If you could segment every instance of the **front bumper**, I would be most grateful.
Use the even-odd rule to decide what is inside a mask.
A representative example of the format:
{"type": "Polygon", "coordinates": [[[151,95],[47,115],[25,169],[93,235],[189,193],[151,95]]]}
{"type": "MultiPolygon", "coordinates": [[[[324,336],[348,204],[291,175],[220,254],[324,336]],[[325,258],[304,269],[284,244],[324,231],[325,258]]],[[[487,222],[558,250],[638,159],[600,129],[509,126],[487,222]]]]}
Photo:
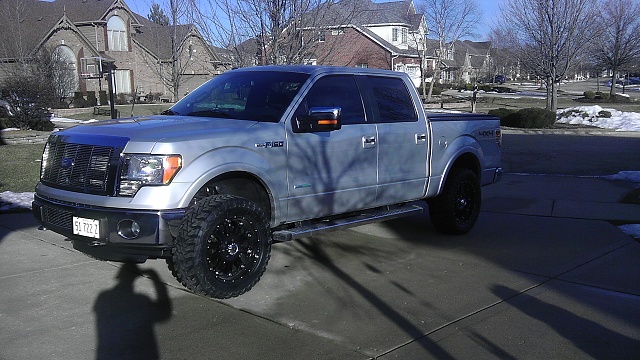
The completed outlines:
{"type": "Polygon", "coordinates": [[[148,259],[170,257],[173,240],[177,234],[177,229],[185,211],[184,209],[168,210],[135,210],[104,208],[58,201],[42,197],[36,194],[32,206],[32,212],[37,221],[45,228],[60,234],[72,240],[74,248],[93,257],[103,260],[123,262],[143,262],[148,259]],[[99,225],[99,233],[97,238],[93,238],[74,234],[73,223],[74,217],[88,219],[97,220],[99,225]],[[133,221],[139,226],[139,234],[133,236],[125,230],[125,226],[133,221]]]}

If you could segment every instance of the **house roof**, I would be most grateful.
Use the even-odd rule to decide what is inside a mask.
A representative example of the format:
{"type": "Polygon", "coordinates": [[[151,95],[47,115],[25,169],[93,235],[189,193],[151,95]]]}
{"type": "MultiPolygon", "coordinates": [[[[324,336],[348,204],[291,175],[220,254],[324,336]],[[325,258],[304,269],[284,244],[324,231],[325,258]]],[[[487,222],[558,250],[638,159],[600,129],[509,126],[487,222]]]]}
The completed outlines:
{"type": "Polygon", "coordinates": [[[337,2],[326,2],[318,8],[308,12],[303,23],[305,27],[328,27],[354,25],[361,26],[367,26],[387,24],[392,24],[407,25],[414,31],[420,26],[423,15],[415,13],[415,9],[412,0],[404,0],[380,3],[377,3],[370,0],[342,0],[337,2]]]}
{"type": "Polygon", "coordinates": [[[7,34],[0,37],[0,58],[13,59],[22,56],[28,56],[35,52],[45,38],[64,17],[77,26],[105,22],[105,16],[111,8],[123,8],[133,15],[133,25],[135,29],[132,33],[132,39],[137,42],[159,59],[171,59],[171,34],[175,29],[178,39],[184,39],[195,30],[192,25],[161,26],[130,10],[123,0],[57,0],[50,2],[35,0],[1,0],[0,5],[0,34],[7,34]]]}

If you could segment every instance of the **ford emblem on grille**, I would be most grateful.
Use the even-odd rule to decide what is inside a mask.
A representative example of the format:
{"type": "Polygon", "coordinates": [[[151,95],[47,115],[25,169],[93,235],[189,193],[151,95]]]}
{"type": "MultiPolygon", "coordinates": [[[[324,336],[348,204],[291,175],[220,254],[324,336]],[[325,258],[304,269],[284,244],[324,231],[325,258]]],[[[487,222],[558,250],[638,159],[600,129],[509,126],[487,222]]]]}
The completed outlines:
{"type": "Polygon", "coordinates": [[[60,165],[62,169],[67,169],[71,168],[74,164],[74,159],[65,157],[63,157],[60,165]]]}

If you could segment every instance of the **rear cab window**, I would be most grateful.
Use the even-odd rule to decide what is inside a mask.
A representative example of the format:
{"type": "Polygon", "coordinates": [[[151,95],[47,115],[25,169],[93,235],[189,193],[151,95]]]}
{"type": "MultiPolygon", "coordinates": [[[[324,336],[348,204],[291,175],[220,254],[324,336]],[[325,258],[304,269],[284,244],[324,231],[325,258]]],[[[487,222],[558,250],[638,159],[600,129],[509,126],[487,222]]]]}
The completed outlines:
{"type": "Polygon", "coordinates": [[[405,122],[414,122],[418,121],[418,115],[415,108],[414,103],[404,81],[400,78],[393,77],[373,76],[359,77],[360,88],[365,89],[365,96],[368,100],[368,110],[371,111],[375,122],[380,123],[405,122]]]}

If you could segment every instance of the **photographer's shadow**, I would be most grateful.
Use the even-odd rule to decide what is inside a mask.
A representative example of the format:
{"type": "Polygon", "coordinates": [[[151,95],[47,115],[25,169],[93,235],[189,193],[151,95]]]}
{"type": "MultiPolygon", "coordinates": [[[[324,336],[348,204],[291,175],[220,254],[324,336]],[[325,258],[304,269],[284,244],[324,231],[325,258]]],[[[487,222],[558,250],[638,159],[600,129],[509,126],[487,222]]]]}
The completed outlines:
{"type": "Polygon", "coordinates": [[[115,279],[119,281],[114,287],[99,294],[93,308],[96,317],[96,321],[98,342],[96,359],[160,359],[159,351],[156,340],[154,325],[169,319],[172,313],[172,307],[165,284],[161,282],[157,273],[153,270],[140,270],[136,264],[128,263],[123,265],[115,279]],[[146,295],[134,292],[134,280],[144,275],[153,281],[156,294],[156,301],[146,295]]]}

